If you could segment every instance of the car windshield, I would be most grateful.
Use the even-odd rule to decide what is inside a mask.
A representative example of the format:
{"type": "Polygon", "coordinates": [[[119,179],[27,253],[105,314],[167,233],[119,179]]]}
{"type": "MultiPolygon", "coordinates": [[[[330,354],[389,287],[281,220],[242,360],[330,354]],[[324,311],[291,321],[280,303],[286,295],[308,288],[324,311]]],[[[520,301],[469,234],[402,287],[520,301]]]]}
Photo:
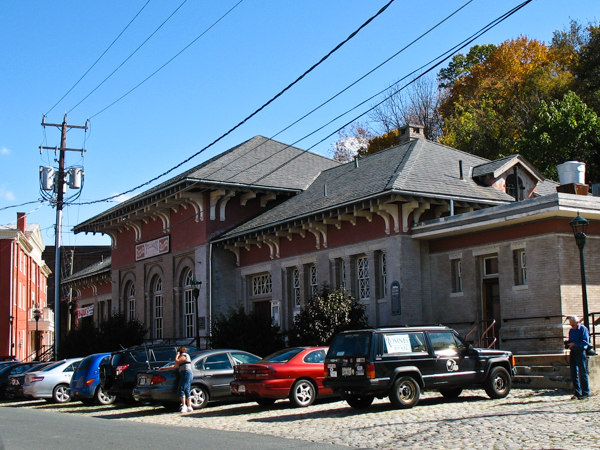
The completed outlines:
{"type": "Polygon", "coordinates": [[[355,355],[367,355],[370,344],[370,333],[350,333],[346,334],[340,334],[334,339],[330,347],[328,355],[332,357],[355,355]]]}
{"type": "Polygon", "coordinates": [[[270,355],[258,361],[259,363],[274,362],[286,363],[305,349],[301,348],[292,348],[288,349],[281,350],[270,355]]]}

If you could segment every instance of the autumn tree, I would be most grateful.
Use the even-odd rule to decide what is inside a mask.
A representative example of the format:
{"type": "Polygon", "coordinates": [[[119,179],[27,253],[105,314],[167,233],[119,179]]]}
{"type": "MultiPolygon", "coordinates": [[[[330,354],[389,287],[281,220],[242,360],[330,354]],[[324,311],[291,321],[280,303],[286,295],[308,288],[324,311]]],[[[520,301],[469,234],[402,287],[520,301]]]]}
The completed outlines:
{"type": "Polygon", "coordinates": [[[515,153],[518,149],[517,144],[525,130],[529,129],[534,125],[535,113],[543,102],[561,98],[568,89],[573,78],[571,72],[562,64],[557,51],[541,42],[523,36],[513,40],[508,40],[482,57],[480,62],[457,75],[456,80],[445,74],[449,87],[441,106],[441,113],[444,121],[442,143],[486,158],[493,159],[515,153]]]}

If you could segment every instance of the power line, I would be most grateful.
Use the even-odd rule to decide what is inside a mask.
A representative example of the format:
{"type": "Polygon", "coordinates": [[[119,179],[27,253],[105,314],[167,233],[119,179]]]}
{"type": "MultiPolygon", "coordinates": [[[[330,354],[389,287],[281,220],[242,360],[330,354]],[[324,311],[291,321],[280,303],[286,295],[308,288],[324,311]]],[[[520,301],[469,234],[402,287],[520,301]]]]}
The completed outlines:
{"type": "Polygon", "coordinates": [[[111,103],[98,112],[91,116],[93,118],[97,116],[117,103],[133,92],[178,57],[198,40],[214,27],[240,4],[245,0],[241,0],[231,8],[223,15],[209,27],[180,51],[165,63],[146,78],[139,83],[116,100],[111,103]]]}
{"type": "Polygon", "coordinates": [[[159,27],[154,30],[136,49],[115,69],[99,84],[88,94],[74,106],[67,113],[73,112],[72,111],[90,96],[99,88],[121,68],[131,58],[159,31],[167,21],[169,21],[188,0],[184,0],[159,26],[159,27]]]}
{"type": "Polygon", "coordinates": [[[97,59],[90,67],[79,79],[44,115],[47,115],[68,95],[82,80],[91,70],[102,58],[134,21],[150,2],[152,0],[148,0],[127,25],[106,49],[97,59]]]}
{"type": "Polygon", "coordinates": [[[159,175],[138,186],[118,194],[102,199],[87,202],[75,203],[79,205],[99,203],[113,199],[125,194],[130,193],[155,181],[180,167],[218,142],[230,134],[253,117],[288,90],[295,85],[349,41],[353,38],[364,28],[385,11],[395,0],[390,0],[387,4],[382,7],[376,14],[371,17],[332,50],[307,70],[295,80],[256,110],[236,125],[209,144],[180,163],[159,175]]]}
{"type": "MultiPolygon", "coordinates": [[[[398,92],[406,88],[431,71],[440,65],[457,52],[469,45],[478,38],[497,25],[521,9],[533,0],[527,0],[515,7],[483,27],[481,29],[447,51],[406,75],[391,85],[390,87],[394,86],[438,60],[439,61],[392,94],[388,95],[384,99],[343,125],[313,145],[279,166],[271,171],[278,170],[292,161],[298,158],[341,130],[382,104],[398,92]]],[[[334,118],[322,126],[275,153],[269,156],[269,158],[292,146],[314,134],[350,112],[358,108],[390,88],[382,90],[356,105],[350,109],[334,118]]],[[[256,184],[268,175],[263,175],[253,182],[248,184],[256,184]]]]}

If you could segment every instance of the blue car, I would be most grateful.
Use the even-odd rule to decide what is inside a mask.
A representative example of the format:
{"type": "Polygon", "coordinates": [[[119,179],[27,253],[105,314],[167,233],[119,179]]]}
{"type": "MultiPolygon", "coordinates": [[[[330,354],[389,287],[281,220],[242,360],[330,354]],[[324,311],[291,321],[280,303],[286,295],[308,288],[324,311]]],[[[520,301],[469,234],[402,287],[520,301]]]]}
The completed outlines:
{"type": "Polygon", "coordinates": [[[82,360],[73,375],[68,389],[68,393],[74,401],[80,401],[87,404],[91,404],[96,403],[102,405],[109,405],[115,402],[116,397],[107,394],[100,385],[99,371],[99,367],[102,362],[108,362],[111,353],[99,353],[90,355],[82,360]]]}

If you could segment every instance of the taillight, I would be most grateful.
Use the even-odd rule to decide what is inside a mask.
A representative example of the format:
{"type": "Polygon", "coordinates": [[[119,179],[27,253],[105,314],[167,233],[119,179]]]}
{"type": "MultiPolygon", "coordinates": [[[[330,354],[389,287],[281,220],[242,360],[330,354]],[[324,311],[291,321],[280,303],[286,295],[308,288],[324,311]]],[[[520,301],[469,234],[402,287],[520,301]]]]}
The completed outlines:
{"type": "Polygon", "coordinates": [[[159,384],[165,381],[166,381],[166,377],[162,376],[164,375],[155,374],[153,376],[150,384],[154,385],[155,384],[159,384]]]}
{"type": "Polygon", "coordinates": [[[254,370],[253,372],[257,379],[258,378],[268,378],[272,376],[276,373],[276,370],[271,367],[266,367],[268,368],[263,368],[254,370]]]}
{"type": "Polygon", "coordinates": [[[374,364],[369,364],[367,367],[367,378],[370,379],[375,379],[375,368],[374,364]]]}
{"type": "Polygon", "coordinates": [[[16,379],[11,379],[11,380],[10,384],[14,386],[18,386],[19,385],[19,381],[16,379]]]}
{"type": "Polygon", "coordinates": [[[94,383],[95,380],[94,379],[90,379],[86,381],[86,386],[89,386],[94,383]]]}
{"type": "Polygon", "coordinates": [[[43,376],[39,376],[37,377],[33,377],[31,380],[32,384],[34,382],[42,381],[44,378],[43,376]]]}
{"type": "Polygon", "coordinates": [[[115,375],[118,376],[125,370],[129,367],[129,364],[123,364],[125,365],[120,365],[116,367],[115,371],[115,375]]]}

